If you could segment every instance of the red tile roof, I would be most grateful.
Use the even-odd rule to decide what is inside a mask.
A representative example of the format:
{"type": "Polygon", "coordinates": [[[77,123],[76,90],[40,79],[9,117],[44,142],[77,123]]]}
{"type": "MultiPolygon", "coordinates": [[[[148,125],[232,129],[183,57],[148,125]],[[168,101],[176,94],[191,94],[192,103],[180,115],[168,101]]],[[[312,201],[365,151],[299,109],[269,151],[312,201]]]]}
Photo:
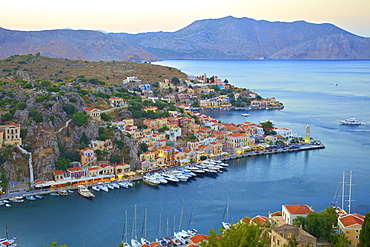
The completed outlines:
{"type": "Polygon", "coordinates": [[[275,216],[280,215],[278,216],[282,215],[282,212],[278,211],[273,213],[272,212],[271,216],[275,216]]]}
{"type": "Polygon", "coordinates": [[[8,128],[9,128],[18,127],[16,128],[21,127],[19,125],[15,124],[11,124],[6,126],[8,128]]]}
{"type": "Polygon", "coordinates": [[[74,167],[66,169],[71,172],[81,171],[85,171],[81,168],[79,167],[74,167]]]}
{"type": "Polygon", "coordinates": [[[198,234],[190,238],[191,241],[196,244],[199,243],[204,240],[207,241],[208,241],[208,236],[200,234],[198,234]]]}
{"type": "Polygon", "coordinates": [[[256,216],[252,219],[254,223],[255,222],[261,224],[269,220],[268,219],[267,217],[258,215],[259,216],[256,216]]]}
{"type": "Polygon", "coordinates": [[[342,226],[347,227],[349,226],[359,224],[357,225],[362,225],[364,221],[363,216],[361,217],[356,216],[351,214],[352,215],[346,215],[339,218],[339,221],[344,225],[342,226]]]}
{"type": "Polygon", "coordinates": [[[95,109],[93,108],[88,108],[90,107],[83,109],[86,111],[91,111],[95,109]]]}
{"type": "Polygon", "coordinates": [[[64,174],[62,170],[55,170],[54,173],[54,175],[60,175],[64,174]]]}
{"type": "Polygon", "coordinates": [[[234,137],[241,137],[245,136],[245,134],[237,133],[233,134],[231,134],[227,136],[234,137]]]}
{"type": "Polygon", "coordinates": [[[312,210],[306,205],[284,205],[287,210],[288,210],[290,214],[295,214],[302,215],[307,214],[312,212],[312,210]]]}

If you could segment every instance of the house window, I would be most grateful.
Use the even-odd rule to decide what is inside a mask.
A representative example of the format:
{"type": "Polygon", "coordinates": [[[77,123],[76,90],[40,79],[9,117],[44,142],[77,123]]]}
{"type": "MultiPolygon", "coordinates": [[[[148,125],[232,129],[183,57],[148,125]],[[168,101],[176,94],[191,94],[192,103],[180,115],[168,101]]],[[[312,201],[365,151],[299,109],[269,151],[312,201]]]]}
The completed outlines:
{"type": "Polygon", "coordinates": [[[360,237],[357,235],[354,237],[357,239],[360,237]]]}
{"type": "Polygon", "coordinates": [[[280,244],[280,240],[278,238],[277,243],[278,247],[280,244]]]}

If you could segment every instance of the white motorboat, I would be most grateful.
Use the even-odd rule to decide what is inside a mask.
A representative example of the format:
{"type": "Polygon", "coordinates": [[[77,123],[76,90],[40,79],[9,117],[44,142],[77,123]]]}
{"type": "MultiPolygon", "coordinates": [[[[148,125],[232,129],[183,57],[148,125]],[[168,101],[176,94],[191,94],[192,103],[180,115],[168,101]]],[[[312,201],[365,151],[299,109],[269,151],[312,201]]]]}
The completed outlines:
{"type": "Polygon", "coordinates": [[[11,204],[7,203],[4,205],[9,208],[11,207],[11,204]]]}
{"type": "Polygon", "coordinates": [[[111,183],[114,187],[118,189],[119,188],[121,187],[116,183],[114,182],[112,183],[111,183]]]}
{"type": "Polygon", "coordinates": [[[340,124],[345,125],[361,125],[362,123],[358,120],[354,118],[348,118],[348,119],[340,121],[339,120],[340,124]]]}
{"type": "Polygon", "coordinates": [[[100,190],[105,191],[103,192],[108,192],[109,189],[108,188],[106,185],[100,185],[100,190]]]}
{"type": "Polygon", "coordinates": [[[168,182],[161,174],[157,173],[153,174],[152,176],[158,180],[161,184],[167,184],[168,182]]]}
{"type": "Polygon", "coordinates": [[[5,202],[4,201],[0,201],[0,206],[5,205],[5,202]]]}
{"type": "Polygon", "coordinates": [[[133,185],[132,181],[128,180],[123,181],[126,182],[129,187],[133,187],[133,185]]]}
{"type": "Polygon", "coordinates": [[[153,177],[149,176],[144,176],[143,179],[144,182],[150,185],[156,186],[160,184],[160,181],[157,179],[153,177]]]}
{"type": "Polygon", "coordinates": [[[38,199],[43,199],[44,197],[44,196],[37,194],[34,196],[38,199]]]}
{"type": "Polygon", "coordinates": [[[8,199],[10,200],[8,201],[20,203],[24,202],[24,200],[22,199],[17,199],[14,197],[12,197],[8,199]]]}
{"type": "Polygon", "coordinates": [[[126,189],[129,187],[127,183],[125,182],[118,182],[118,185],[123,188],[127,188],[126,189]]]}
{"type": "Polygon", "coordinates": [[[78,185],[78,193],[82,196],[86,198],[94,198],[95,196],[87,187],[82,185],[78,185]]]}
{"type": "Polygon", "coordinates": [[[92,186],[92,189],[95,191],[100,191],[100,186],[96,185],[97,186],[92,186]]]}
{"type": "Polygon", "coordinates": [[[241,116],[246,117],[248,117],[250,114],[246,112],[246,113],[241,114],[241,116]]]}
{"type": "Polygon", "coordinates": [[[112,184],[108,183],[110,184],[106,184],[106,185],[109,189],[114,190],[115,188],[112,184]]]}
{"type": "Polygon", "coordinates": [[[172,175],[169,174],[165,174],[163,175],[164,177],[168,182],[177,183],[179,182],[179,179],[172,175]]]}

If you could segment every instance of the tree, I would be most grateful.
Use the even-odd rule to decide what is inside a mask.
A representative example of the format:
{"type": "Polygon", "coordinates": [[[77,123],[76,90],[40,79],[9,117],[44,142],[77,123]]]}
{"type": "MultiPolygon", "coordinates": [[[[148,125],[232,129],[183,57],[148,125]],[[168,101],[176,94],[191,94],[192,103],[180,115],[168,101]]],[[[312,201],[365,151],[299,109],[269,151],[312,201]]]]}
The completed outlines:
{"type": "Polygon", "coordinates": [[[319,240],[324,241],[328,240],[331,234],[332,234],[334,222],[335,221],[337,220],[337,215],[332,212],[333,209],[330,207],[323,211],[310,213],[305,219],[300,218],[299,217],[297,221],[296,219],[294,224],[299,225],[303,225],[303,229],[307,231],[309,233],[314,236],[319,240]]]}
{"type": "Polygon", "coordinates": [[[293,235],[290,239],[289,237],[288,244],[286,245],[283,246],[285,247],[293,247],[298,246],[299,243],[297,241],[295,235],[293,235]]]}
{"type": "Polygon", "coordinates": [[[85,122],[86,124],[88,117],[89,119],[89,115],[86,114],[82,112],[78,112],[74,114],[73,114],[72,118],[74,122],[77,126],[82,126],[85,122]]]}
{"type": "Polygon", "coordinates": [[[42,80],[44,81],[40,81],[42,82],[40,83],[42,87],[49,87],[52,83],[51,82],[47,80],[42,80]]]}
{"type": "Polygon", "coordinates": [[[106,122],[108,122],[112,119],[105,113],[101,113],[101,119],[106,122]]]}
{"type": "Polygon", "coordinates": [[[200,155],[200,160],[204,161],[205,159],[206,161],[208,157],[203,155],[201,157],[200,155]]]}
{"type": "Polygon", "coordinates": [[[359,245],[363,247],[370,247],[370,213],[366,213],[365,218],[363,223],[362,228],[360,232],[359,241],[359,245]]]}
{"type": "Polygon", "coordinates": [[[9,112],[4,114],[1,116],[2,121],[4,122],[5,121],[9,121],[13,119],[13,114],[12,114],[9,112]]]}
{"type": "Polygon", "coordinates": [[[140,152],[144,153],[148,151],[148,145],[145,143],[140,143],[140,152]]]}
{"type": "Polygon", "coordinates": [[[16,105],[16,109],[23,110],[25,109],[27,105],[26,102],[18,102],[16,105]]]}
{"type": "Polygon", "coordinates": [[[89,141],[87,137],[85,132],[82,132],[82,134],[80,138],[80,144],[85,143],[85,145],[87,145],[89,141]]]}
{"type": "Polygon", "coordinates": [[[61,157],[59,157],[56,161],[56,165],[59,169],[64,170],[68,169],[70,165],[70,162],[72,162],[68,159],[61,157]]]}
{"type": "Polygon", "coordinates": [[[64,106],[63,105],[63,110],[69,115],[71,115],[75,113],[76,111],[76,106],[73,104],[69,104],[64,106]]]}
{"type": "Polygon", "coordinates": [[[333,247],[347,247],[349,242],[349,241],[345,234],[333,234],[329,237],[329,241],[333,244],[333,247]]]}
{"type": "Polygon", "coordinates": [[[275,135],[276,133],[273,129],[273,123],[271,121],[267,121],[263,123],[262,122],[262,127],[264,131],[265,134],[268,135],[275,135]]]}
{"type": "Polygon", "coordinates": [[[117,164],[121,162],[121,160],[120,156],[116,154],[112,154],[109,159],[110,163],[115,164],[117,164]]]}
{"type": "Polygon", "coordinates": [[[247,224],[243,222],[233,225],[232,229],[222,230],[221,234],[216,234],[212,228],[210,234],[208,238],[208,242],[202,242],[200,246],[203,247],[241,247],[239,246],[248,247],[261,247],[267,246],[269,242],[268,231],[258,225],[252,224],[247,224]]]}

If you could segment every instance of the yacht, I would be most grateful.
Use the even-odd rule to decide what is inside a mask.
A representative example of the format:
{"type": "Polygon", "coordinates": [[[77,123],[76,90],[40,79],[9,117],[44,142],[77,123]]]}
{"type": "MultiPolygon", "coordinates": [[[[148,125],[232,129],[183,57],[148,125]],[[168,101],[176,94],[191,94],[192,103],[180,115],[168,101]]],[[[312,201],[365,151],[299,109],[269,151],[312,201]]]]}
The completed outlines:
{"type": "Polygon", "coordinates": [[[119,186],[127,189],[129,187],[127,183],[128,182],[124,182],[120,181],[118,183],[119,186]]]}
{"type": "Polygon", "coordinates": [[[248,117],[250,114],[246,112],[246,113],[241,114],[241,116],[246,117],[248,117]]]}
{"type": "Polygon", "coordinates": [[[32,200],[33,201],[37,199],[32,195],[28,195],[30,196],[26,196],[27,201],[28,200],[32,200]]]}
{"type": "Polygon", "coordinates": [[[116,182],[114,182],[110,184],[114,185],[112,186],[116,188],[120,188],[120,187],[116,182]]]}
{"type": "Polygon", "coordinates": [[[82,185],[78,185],[78,193],[82,196],[86,198],[92,198],[96,196],[91,192],[90,191],[87,187],[82,185]]]}
{"type": "Polygon", "coordinates": [[[160,181],[157,179],[153,177],[149,176],[144,176],[143,179],[143,181],[150,185],[156,186],[160,184],[160,181]]]}
{"type": "Polygon", "coordinates": [[[105,185],[110,189],[113,190],[116,188],[111,184],[109,183],[105,185]]]}
{"type": "Polygon", "coordinates": [[[360,121],[354,118],[348,118],[348,119],[340,121],[339,120],[340,124],[345,125],[361,125],[361,122],[358,122],[360,121]]]}

